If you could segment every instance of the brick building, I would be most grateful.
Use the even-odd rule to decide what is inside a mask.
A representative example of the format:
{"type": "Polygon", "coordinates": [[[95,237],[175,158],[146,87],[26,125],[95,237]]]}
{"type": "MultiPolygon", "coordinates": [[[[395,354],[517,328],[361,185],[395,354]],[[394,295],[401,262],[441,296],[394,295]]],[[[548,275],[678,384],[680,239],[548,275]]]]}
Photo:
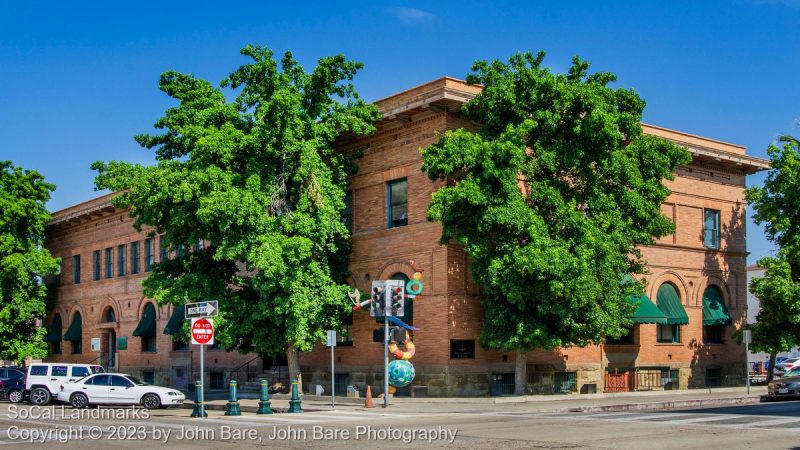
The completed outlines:
{"type": "MultiPolygon", "coordinates": [[[[649,267],[647,295],[641,302],[631,334],[616,342],[582,348],[564,348],[555,352],[535,351],[528,355],[530,390],[539,393],[575,391],[681,388],[734,384],[744,381],[744,350],[730,336],[746,317],[745,175],[768,168],[767,161],[745,155],[744,147],[644,124],[645,133],[661,136],[688,148],[694,157],[691,163],[678,169],[675,180],[667,183],[673,192],[661,210],[677,224],[675,233],[642,250],[649,267]]],[[[406,317],[418,329],[412,337],[418,351],[412,360],[418,374],[412,386],[424,387],[430,395],[480,395],[505,393],[513,385],[514,355],[482,348],[475,340],[483,322],[478,286],[472,281],[464,252],[456,245],[439,246],[440,225],[426,221],[425,211],[432,192],[438,187],[421,170],[420,148],[436,142],[435,132],[474,125],[459,116],[460,107],[480,90],[453,78],[441,78],[376,102],[383,114],[377,133],[365,138],[340,142],[341,151],[364,150],[358,173],[350,180],[347,219],[352,231],[351,284],[367,292],[373,279],[409,279],[414,272],[409,260],[424,271],[425,296],[415,302],[406,317]]],[[[47,232],[47,247],[64,261],[56,306],[47,319],[53,341],[60,335],[55,332],[56,313],[61,321],[61,332],[69,337],[76,312],[82,314],[84,349],[94,335],[101,338],[101,351],[106,351],[114,336],[128,336],[128,350],[119,350],[117,364],[128,371],[155,372],[164,367],[164,382],[175,384],[178,370],[191,371],[192,352],[171,349],[171,338],[162,333],[173,314],[170,307],[155,308],[155,338],[146,317],[149,300],[142,297],[140,283],[146,272],[105,277],[110,248],[113,271],[118,270],[120,249],[128,258],[123,264],[134,264],[129,250],[136,250],[142,269],[148,258],[158,258],[157,242],[148,242],[144,232],[136,234],[125,211],[113,210],[106,196],[55,213],[47,232]],[[75,264],[80,265],[79,284],[72,284],[75,264]],[[114,320],[108,320],[107,309],[114,308],[114,320]],[[98,281],[94,272],[99,263],[101,273],[98,281]],[[147,351],[154,339],[156,352],[147,351]]],[[[343,390],[347,384],[380,386],[383,372],[382,326],[365,312],[356,312],[337,349],[336,390],[343,390]]],[[[328,385],[330,357],[326,349],[320,347],[300,357],[305,382],[328,385]]],[[[212,356],[211,371],[231,370],[253,358],[219,351],[212,356]]],[[[73,356],[62,341],[61,354],[51,356],[56,360],[88,360],[97,356],[92,351],[73,356]]]]}

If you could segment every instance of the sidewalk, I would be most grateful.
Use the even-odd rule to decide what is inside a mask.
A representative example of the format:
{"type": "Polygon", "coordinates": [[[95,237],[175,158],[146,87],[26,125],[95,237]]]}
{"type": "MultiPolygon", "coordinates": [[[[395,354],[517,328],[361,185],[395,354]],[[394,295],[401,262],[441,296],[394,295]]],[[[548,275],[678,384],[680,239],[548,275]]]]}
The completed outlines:
{"type": "MultiPolygon", "coordinates": [[[[614,393],[560,395],[539,395],[495,397],[443,398],[390,398],[389,410],[399,413],[426,413],[473,412],[500,410],[526,412],[590,412],[664,409],[740,405],[760,402],[762,397],[766,395],[766,386],[751,387],[749,396],[745,387],[664,391],[649,391],[614,393]]],[[[331,410],[331,397],[303,395],[301,399],[303,409],[308,412],[331,410]]],[[[367,410],[363,407],[364,399],[336,397],[336,410],[367,410]]],[[[285,412],[288,407],[288,395],[276,395],[270,399],[274,412],[285,412]]],[[[258,399],[243,399],[239,401],[242,413],[254,413],[258,406],[258,399]]],[[[225,410],[226,400],[213,400],[205,403],[208,410],[225,410]]],[[[374,398],[376,410],[386,411],[381,408],[382,399],[374,398]]],[[[188,399],[183,408],[191,408],[192,402],[188,399]]]]}

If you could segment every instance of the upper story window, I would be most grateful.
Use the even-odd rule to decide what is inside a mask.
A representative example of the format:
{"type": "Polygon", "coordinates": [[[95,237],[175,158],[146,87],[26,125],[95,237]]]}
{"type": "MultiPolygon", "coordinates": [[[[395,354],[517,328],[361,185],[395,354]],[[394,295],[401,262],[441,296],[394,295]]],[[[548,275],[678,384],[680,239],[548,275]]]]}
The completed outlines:
{"type": "Polygon", "coordinates": [[[100,280],[101,276],[101,250],[97,250],[93,252],[93,280],[100,280]]]}
{"type": "Polygon", "coordinates": [[[164,237],[162,234],[159,238],[160,257],[160,261],[165,261],[169,259],[169,254],[168,249],[164,241],[164,237]]]}
{"type": "Polygon", "coordinates": [[[154,254],[153,253],[153,239],[149,238],[145,240],[145,247],[144,249],[145,253],[145,257],[144,268],[145,272],[149,272],[153,263],[154,254]]]}
{"type": "Polygon", "coordinates": [[[183,244],[178,244],[176,251],[176,257],[179,258],[183,257],[184,253],[184,248],[183,244]]]}
{"type": "Polygon", "coordinates": [[[201,251],[203,248],[203,241],[202,239],[198,239],[196,243],[194,245],[194,251],[197,252],[201,251]]]}
{"type": "Polygon", "coordinates": [[[117,255],[118,253],[118,275],[123,277],[126,273],[125,254],[126,256],[126,246],[123,244],[118,246],[117,255]]]}
{"type": "Polygon", "coordinates": [[[105,249],[105,254],[106,272],[105,277],[110,279],[113,275],[113,249],[109,247],[105,249]]]}
{"type": "Polygon", "coordinates": [[[387,185],[388,207],[388,228],[403,226],[408,225],[408,210],[407,179],[402,179],[389,182],[387,185]]]}
{"type": "Polygon", "coordinates": [[[139,241],[131,243],[131,274],[135,274],[139,273],[139,241]]]}
{"type": "Polygon", "coordinates": [[[352,234],[354,229],[353,226],[353,195],[352,191],[347,191],[344,200],[345,206],[342,212],[342,220],[347,229],[350,234],[352,234]]]}
{"type": "Polygon", "coordinates": [[[75,284],[79,284],[80,282],[81,275],[80,270],[80,255],[74,255],[73,258],[73,281],[75,284]]]}
{"type": "Polygon", "coordinates": [[[719,234],[720,212],[719,210],[704,209],[704,220],[703,229],[704,247],[711,249],[719,249],[719,234]]]}

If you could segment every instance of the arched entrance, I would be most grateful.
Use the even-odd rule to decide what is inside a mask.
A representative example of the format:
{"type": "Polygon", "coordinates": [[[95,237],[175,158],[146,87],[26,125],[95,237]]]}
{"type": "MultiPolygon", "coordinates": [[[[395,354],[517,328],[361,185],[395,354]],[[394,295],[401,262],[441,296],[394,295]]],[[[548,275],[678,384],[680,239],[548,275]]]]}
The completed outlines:
{"type": "Polygon", "coordinates": [[[116,329],[117,321],[116,314],[112,306],[107,306],[102,314],[100,327],[103,331],[101,350],[104,355],[103,361],[108,369],[117,368],[117,362],[116,329]]]}

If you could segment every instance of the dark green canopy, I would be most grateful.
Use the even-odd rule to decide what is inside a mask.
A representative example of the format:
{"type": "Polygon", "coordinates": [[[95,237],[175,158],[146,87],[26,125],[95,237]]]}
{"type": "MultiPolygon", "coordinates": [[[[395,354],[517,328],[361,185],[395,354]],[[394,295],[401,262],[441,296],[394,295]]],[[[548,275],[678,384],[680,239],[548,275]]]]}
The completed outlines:
{"type": "Polygon", "coordinates": [[[136,328],[133,332],[132,335],[136,337],[152,337],[156,336],[156,315],[155,308],[152,303],[148,303],[145,307],[140,320],[136,328]]]}
{"type": "Polygon", "coordinates": [[[47,333],[44,339],[47,342],[60,342],[62,339],[61,331],[62,327],[62,322],[60,314],[56,314],[51,324],[47,329],[47,333]]]}
{"type": "Polygon", "coordinates": [[[726,325],[730,325],[732,320],[724,304],[724,301],[720,292],[719,289],[714,286],[709,286],[705,291],[703,297],[703,326],[726,325]]]}
{"type": "Polygon", "coordinates": [[[169,335],[175,334],[180,331],[182,327],[185,320],[185,305],[175,305],[173,311],[173,312],[167,324],[164,329],[163,333],[169,335]]]}
{"type": "Polygon", "coordinates": [[[633,296],[626,298],[629,302],[637,307],[636,311],[631,317],[634,323],[657,324],[667,324],[668,320],[665,314],[650,300],[648,296],[644,294],[640,294],[639,296],[633,296]]]}
{"type": "Polygon", "coordinates": [[[679,296],[673,285],[664,282],[659,288],[657,295],[657,305],[667,318],[667,324],[674,325],[687,325],[689,320],[687,313],[683,307],[679,296]]]}
{"type": "Polygon", "coordinates": [[[82,321],[80,313],[75,313],[73,320],[64,336],[64,340],[71,341],[82,341],[82,321]]]}

